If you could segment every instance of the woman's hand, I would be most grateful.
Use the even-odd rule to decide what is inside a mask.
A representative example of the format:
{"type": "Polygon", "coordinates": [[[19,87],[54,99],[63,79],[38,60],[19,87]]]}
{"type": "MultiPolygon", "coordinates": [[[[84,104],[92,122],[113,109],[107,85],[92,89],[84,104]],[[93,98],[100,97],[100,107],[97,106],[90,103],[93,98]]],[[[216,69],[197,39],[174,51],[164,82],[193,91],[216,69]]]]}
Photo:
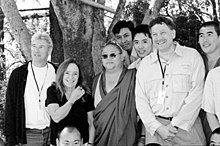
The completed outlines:
{"type": "Polygon", "coordinates": [[[75,88],[74,92],[73,90],[68,101],[69,102],[72,104],[79,99],[85,94],[85,91],[82,87],[78,86],[79,87],[75,88]]]}

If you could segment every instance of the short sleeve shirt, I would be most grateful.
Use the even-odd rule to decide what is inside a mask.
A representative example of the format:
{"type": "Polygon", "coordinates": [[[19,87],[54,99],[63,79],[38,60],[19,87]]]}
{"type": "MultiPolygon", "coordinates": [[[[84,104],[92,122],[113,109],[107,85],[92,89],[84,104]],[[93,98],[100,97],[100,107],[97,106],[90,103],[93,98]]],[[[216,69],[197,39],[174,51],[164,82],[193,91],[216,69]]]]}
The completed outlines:
{"type": "Polygon", "coordinates": [[[206,79],[204,90],[203,97],[202,107],[205,111],[209,113],[214,114],[216,115],[220,124],[220,107],[219,109],[220,101],[220,89],[219,91],[220,83],[220,67],[217,67],[209,71],[208,75],[206,79]]]}
{"type": "MultiPolygon", "coordinates": [[[[63,127],[68,125],[69,126],[73,126],[77,128],[80,132],[82,136],[84,142],[88,142],[89,136],[89,126],[87,118],[87,112],[94,110],[94,103],[91,95],[85,94],[84,96],[75,102],[72,106],[72,107],[67,116],[58,123],[55,123],[51,118],[51,144],[55,144],[56,142],[56,138],[58,130],[63,127]]],[[[48,88],[47,93],[46,106],[48,106],[50,104],[55,103],[59,104],[60,107],[64,105],[67,101],[65,94],[64,96],[63,94],[62,101],[60,100],[61,96],[61,93],[57,90],[55,85],[52,85],[52,86],[48,88]]]]}

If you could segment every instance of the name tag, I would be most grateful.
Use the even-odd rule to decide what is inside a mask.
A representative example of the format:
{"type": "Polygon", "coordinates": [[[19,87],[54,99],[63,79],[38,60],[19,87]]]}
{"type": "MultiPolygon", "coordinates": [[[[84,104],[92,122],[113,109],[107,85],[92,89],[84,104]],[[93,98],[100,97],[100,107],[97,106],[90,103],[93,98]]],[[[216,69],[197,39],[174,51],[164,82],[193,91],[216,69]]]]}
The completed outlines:
{"type": "Polygon", "coordinates": [[[164,90],[159,90],[157,102],[157,104],[164,104],[165,97],[166,95],[166,91],[164,90]]]}

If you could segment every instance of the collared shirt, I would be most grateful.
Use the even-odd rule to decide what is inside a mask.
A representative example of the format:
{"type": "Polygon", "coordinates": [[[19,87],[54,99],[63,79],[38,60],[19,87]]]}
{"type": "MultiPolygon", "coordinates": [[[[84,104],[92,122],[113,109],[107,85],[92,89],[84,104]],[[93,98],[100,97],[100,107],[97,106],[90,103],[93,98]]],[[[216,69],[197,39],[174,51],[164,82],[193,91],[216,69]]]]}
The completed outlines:
{"type": "Polygon", "coordinates": [[[173,117],[171,124],[187,131],[189,131],[193,125],[198,115],[201,106],[205,72],[203,61],[199,53],[194,49],[186,47],[181,46],[178,44],[176,44],[176,48],[174,53],[171,57],[167,62],[161,58],[160,58],[163,68],[164,68],[166,64],[166,70],[164,76],[164,89],[166,92],[165,98],[163,104],[157,104],[158,96],[159,91],[162,89],[162,79],[163,81],[161,70],[156,51],[155,51],[146,57],[142,60],[137,72],[136,79],[136,104],[137,110],[145,126],[147,131],[152,135],[162,124],[158,121],[157,121],[155,116],[159,115],[165,117],[173,117]]]}
{"type": "Polygon", "coordinates": [[[202,107],[205,111],[209,113],[214,114],[216,115],[219,122],[220,124],[220,107],[219,109],[220,101],[220,89],[219,91],[220,83],[220,67],[219,67],[212,69],[208,74],[206,80],[204,89],[203,98],[202,107]]]}
{"type": "Polygon", "coordinates": [[[138,68],[140,64],[141,60],[139,57],[138,59],[128,66],[128,69],[133,69],[134,68],[138,69],[138,68]]]}

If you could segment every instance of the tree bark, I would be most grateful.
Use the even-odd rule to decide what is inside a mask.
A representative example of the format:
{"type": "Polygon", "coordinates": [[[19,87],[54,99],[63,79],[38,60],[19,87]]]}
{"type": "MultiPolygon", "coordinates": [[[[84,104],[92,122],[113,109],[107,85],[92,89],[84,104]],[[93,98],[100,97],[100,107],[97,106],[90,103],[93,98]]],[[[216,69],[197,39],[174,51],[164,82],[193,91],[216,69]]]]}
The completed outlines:
{"type": "Polygon", "coordinates": [[[210,0],[212,5],[213,11],[213,20],[219,22],[218,19],[217,10],[216,5],[216,1],[214,0],[210,0]]]}
{"type": "MultiPolygon", "coordinates": [[[[104,45],[106,41],[106,30],[104,24],[104,11],[100,9],[94,9],[94,27],[92,43],[92,51],[93,61],[94,73],[97,74],[102,71],[102,64],[101,57],[102,48],[104,45]]],[[[103,5],[105,4],[105,0],[98,0],[97,2],[103,5]]]]}
{"type": "Polygon", "coordinates": [[[4,14],[8,21],[14,37],[18,44],[19,44],[22,54],[27,61],[31,59],[31,49],[30,51],[31,43],[31,36],[29,33],[27,28],[25,24],[22,20],[21,15],[20,15],[16,4],[14,0],[1,0],[1,7],[4,14]]]}
{"type": "Polygon", "coordinates": [[[142,22],[144,24],[149,24],[151,20],[157,17],[159,13],[161,8],[163,7],[166,0],[155,0],[154,4],[151,10],[150,9],[146,11],[145,16],[142,22]]]}
{"type": "Polygon", "coordinates": [[[51,61],[56,64],[58,65],[63,62],[64,58],[63,41],[62,32],[59,25],[56,15],[53,8],[52,4],[50,3],[49,13],[50,25],[50,35],[52,39],[53,43],[53,51],[51,57],[51,61]]]}

